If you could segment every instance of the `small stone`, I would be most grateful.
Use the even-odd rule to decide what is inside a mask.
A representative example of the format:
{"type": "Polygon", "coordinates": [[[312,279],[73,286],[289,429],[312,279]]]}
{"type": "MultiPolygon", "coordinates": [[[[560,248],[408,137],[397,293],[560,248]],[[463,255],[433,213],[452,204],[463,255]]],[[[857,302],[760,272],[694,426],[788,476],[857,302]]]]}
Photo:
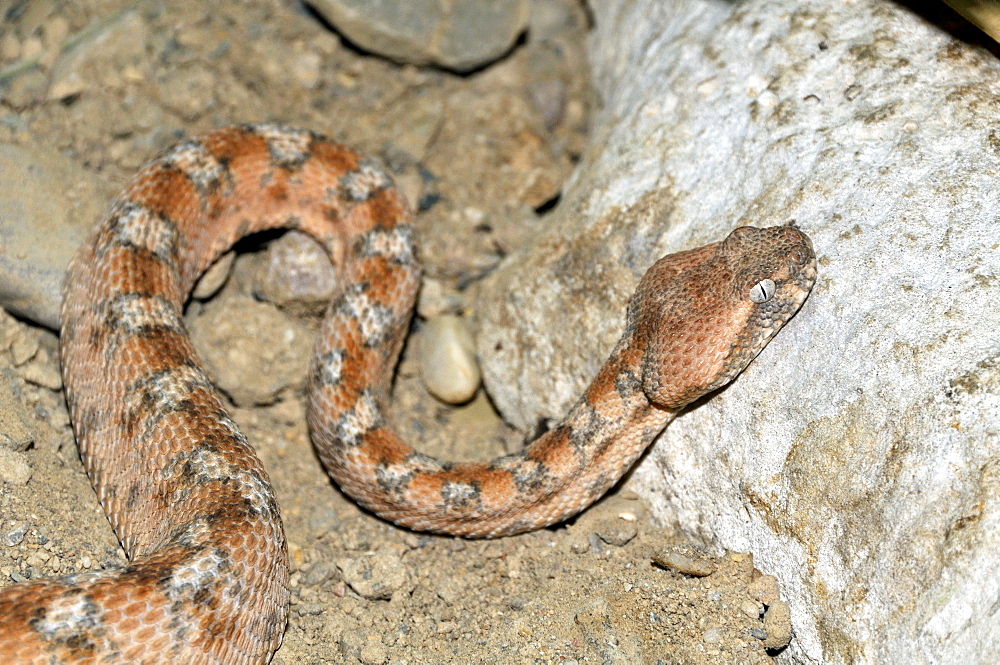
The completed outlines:
{"type": "Polygon", "coordinates": [[[310,51],[310,52],[301,53],[291,64],[291,72],[294,77],[304,88],[309,89],[315,88],[320,79],[322,59],[319,53],[310,51]]]}
{"type": "Polygon", "coordinates": [[[780,590],[777,578],[772,575],[761,575],[750,583],[747,590],[750,597],[768,606],[780,601],[780,590]]]}
{"type": "Polygon", "coordinates": [[[31,477],[32,469],[23,453],[15,452],[6,448],[0,448],[0,483],[6,483],[12,485],[27,485],[31,477]]]}
{"type": "Polygon", "coordinates": [[[18,373],[25,381],[56,392],[62,388],[62,378],[59,369],[52,365],[33,362],[18,369],[18,373]]]}
{"type": "Polygon", "coordinates": [[[201,300],[206,300],[212,297],[226,282],[231,272],[235,257],[235,252],[231,251],[224,254],[213,263],[205,272],[198,281],[192,293],[192,297],[201,300]]]}
{"type": "Polygon", "coordinates": [[[346,583],[360,595],[370,600],[390,600],[394,593],[406,587],[409,583],[409,574],[399,555],[393,552],[379,552],[352,559],[342,559],[337,562],[346,583]]]}
{"type": "Polygon", "coordinates": [[[437,624],[436,629],[437,634],[448,634],[454,632],[458,628],[458,624],[453,621],[449,621],[441,621],[437,624]]]}
{"type": "Polygon", "coordinates": [[[461,299],[459,295],[439,280],[428,277],[424,277],[417,302],[417,312],[420,317],[429,320],[439,315],[457,312],[461,307],[461,299]]]}
{"type": "Polygon", "coordinates": [[[790,609],[787,603],[779,600],[769,605],[768,609],[764,616],[764,629],[767,634],[763,641],[763,646],[768,649],[781,649],[790,642],[792,635],[792,630],[790,609]]]}
{"type": "Polygon", "coordinates": [[[744,599],[740,604],[740,609],[749,617],[755,619],[759,619],[764,612],[764,608],[761,603],[755,601],[750,599],[744,599]]]}
{"type": "Polygon", "coordinates": [[[65,100],[79,95],[84,92],[87,86],[85,81],[81,78],[78,72],[73,71],[65,73],[66,75],[52,82],[48,89],[47,98],[52,101],[58,101],[65,100]]]}
{"type": "Polygon", "coordinates": [[[38,70],[33,70],[24,73],[13,79],[0,93],[5,104],[18,110],[23,110],[44,99],[48,81],[46,76],[38,70]]]}
{"type": "Polygon", "coordinates": [[[28,565],[34,568],[40,568],[51,559],[51,555],[44,550],[39,549],[31,552],[26,559],[28,565]]]}
{"type": "Polygon", "coordinates": [[[323,312],[333,296],[338,284],[337,274],[328,256],[321,246],[306,234],[296,231],[289,231],[271,243],[253,278],[253,291],[255,296],[296,314],[317,314],[323,312]]]}
{"type": "Polygon", "coordinates": [[[41,55],[44,50],[44,46],[40,38],[34,35],[30,35],[23,40],[22,45],[22,55],[24,59],[30,59],[41,55]]]}
{"type": "Polygon", "coordinates": [[[421,374],[424,383],[430,393],[443,402],[450,404],[459,404],[469,401],[478,389],[481,377],[472,336],[464,319],[453,315],[440,315],[429,320],[424,328],[421,343],[421,374]]]}
{"type": "Polygon", "coordinates": [[[34,357],[39,348],[39,344],[38,340],[20,330],[10,346],[12,361],[15,366],[21,366],[34,357]]]}
{"type": "Polygon", "coordinates": [[[273,305],[245,297],[209,300],[201,314],[189,321],[192,340],[210,378],[239,405],[272,404],[286,388],[298,389],[304,386],[313,336],[305,327],[276,309],[273,305]]]}
{"type": "Polygon", "coordinates": [[[15,546],[21,543],[28,530],[28,526],[27,523],[19,522],[3,532],[0,536],[0,543],[9,547],[15,546]]]}
{"type": "Polygon", "coordinates": [[[154,88],[159,96],[160,103],[166,108],[177,114],[186,121],[194,121],[210,110],[215,104],[215,95],[217,88],[215,77],[209,71],[199,68],[192,68],[180,72],[175,76],[166,77],[164,81],[154,88]]]}
{"type": "Polygon", "coordinates": [[[313,564],[302,578],[302,583],[307,586],[319,586],[336,575],[336,565],[325,559],[320,559],[313,564]]]}
{"type": "Polygon", "coordinates": [[[472,70],[496,59],[506,53],[526,26],[530,12],[529,0],[454,0],[450,2],[435,0],[409,0],[403,4],[395,0],[309,0],[309,4],[349,39],[360,47],[401,62],[421,65],[431,63],[461,72],[472,70]]]}
{"type": "Polygon", "coordinates": [[[711,561],[700,559],[696,559],[676,551],[671,550],[662,552],[655,554],[652,558],[653,562],[662,567],[671,569],[683,574],[695,577],[704,577],[712,574],[715,570],[715,564],[711,561]]]}
{"type": "Polygon", "coordinates": [[[465,581],[453,575],[443,577],[435,589],[436,594],[449,605],[452,605],[459,601],[463,593],[468,587],[465,581]]]}
{"type": "Polygon", "coordinates": [[[595,532],[598,537],[606,543],[610,545],[621,547],[625,545],[633,539],[637,534],[638,530],[635,523],[616,518],[607,518],[602,520],[596,525],[595,532]]]}

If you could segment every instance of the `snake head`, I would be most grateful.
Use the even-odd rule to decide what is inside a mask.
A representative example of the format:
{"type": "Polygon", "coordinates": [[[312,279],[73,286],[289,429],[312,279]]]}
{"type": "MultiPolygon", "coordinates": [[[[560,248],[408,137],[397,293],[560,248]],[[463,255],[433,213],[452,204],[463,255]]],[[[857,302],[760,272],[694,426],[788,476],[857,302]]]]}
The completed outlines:
{"type": "Polygon", "coordinates": [[[658,407],[675,410],[728,383],[739,374],[801,306],[815,281],[816,262],[810,239],[799,230],[788,226],[763,228],[739,227],[721,242],[660,258],[644,275],[629,305],[628,329],[632,334],[633,351],[641,354],[641,377],[644,395],[658,407]]]}

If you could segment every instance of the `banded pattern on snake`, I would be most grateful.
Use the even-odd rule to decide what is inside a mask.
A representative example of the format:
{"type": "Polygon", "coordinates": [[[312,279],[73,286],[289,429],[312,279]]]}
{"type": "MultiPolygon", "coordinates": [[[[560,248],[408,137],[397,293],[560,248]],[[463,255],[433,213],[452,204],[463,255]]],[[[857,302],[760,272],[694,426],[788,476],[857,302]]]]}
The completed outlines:
{"type": "Polygon", "coordinates": [[[67,400],[85,468],[130,561],[126,568],[13,585],[0,591],[0,663],[265,663],[280,643],[288,609],[288,559],[278,509],[268,476],[196,360],[182,321],[182,308],[198,276],[237,239],[270,228],[299,228],[320,241],[337,267],[342,286],[321,327],[310,372],[309,425],[321,459],[341,489],[378,515],[410,528],[469,537],[499,537],[555,524],[580,512],[617,482],[679,409],[734,378],[803,303],[815,279],[815,259],[808,237],[792,227],[739,228],[722,242],[664,257],[646,272],[629,304],[625,332],[590,386],[562,422],[519,453],[486,463],[445,464],[413,450],[393,432],[384,412],[398,355],[408,328],[420,274],[409,210],[387,176],[375,163],[314,133],[264,124],[220,129],[179,144],[140,170],[72,261],[63,294],[61,356],[67,400]]]}

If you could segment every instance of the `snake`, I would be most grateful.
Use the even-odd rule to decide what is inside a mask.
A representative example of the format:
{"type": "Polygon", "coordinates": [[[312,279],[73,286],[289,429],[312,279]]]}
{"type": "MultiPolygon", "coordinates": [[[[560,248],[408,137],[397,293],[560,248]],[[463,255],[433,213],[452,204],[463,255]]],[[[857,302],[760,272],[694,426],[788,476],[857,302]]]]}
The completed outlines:
{"type": "Polygon", "coordinates": [[[308,372],[307,421],[317,454],[340,489],[374,514],[410,529],[473,538],[495,538],[563,523],[613,487],[679,411],[737,376],[804,302],[816,277],[816,259],[809,237],[792,225],[735,228],[723,241],[665,256],[645,272],[628,304],[623,334],[591,383],[562,421],[515,454],[485,462],[447,463],[416,451],[396,435],[386,414],[395,366],[409,328],[421,274],[412,214],[388,173],[377,162],[312,131],[265,123],[216,129],[173,146],[140,169],[79,249],[67,269],[61,313],[60,356],[68,409],[84,468],[129,561],[121,568],[23,582],[0,589],[0,663],[175,663],[239,665],[268,662],[281,641],[289,608],[289,561],[278,505],[266,471],[198,361],[183,322],[183,309],[199,276],[241,237],[269,229],[298,229],[321,244],[335,266],[340,286],[323,319],[308,372]]]}

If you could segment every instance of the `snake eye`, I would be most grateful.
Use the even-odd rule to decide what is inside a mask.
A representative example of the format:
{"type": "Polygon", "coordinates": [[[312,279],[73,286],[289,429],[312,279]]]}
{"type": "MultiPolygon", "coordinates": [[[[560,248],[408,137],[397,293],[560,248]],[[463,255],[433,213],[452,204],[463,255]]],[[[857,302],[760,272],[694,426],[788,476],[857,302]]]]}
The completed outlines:
{"type": "Polygon", "coordinates": [[[749,292],[749,297],[751,301],[758,304],[766,302],[772,298],[775,292],[776,286],[772,280],[768,279],[763,279],[752,287],[749,292]]]}

